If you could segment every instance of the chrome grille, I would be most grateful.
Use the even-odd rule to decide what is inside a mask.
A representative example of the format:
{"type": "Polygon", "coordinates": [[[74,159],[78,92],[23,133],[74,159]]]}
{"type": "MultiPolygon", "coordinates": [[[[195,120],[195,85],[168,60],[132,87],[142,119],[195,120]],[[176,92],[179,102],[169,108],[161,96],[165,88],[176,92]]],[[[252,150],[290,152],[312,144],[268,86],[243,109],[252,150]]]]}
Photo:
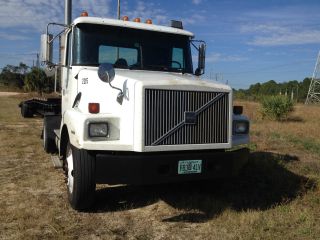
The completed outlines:
{"type": "Polygon", "coordinates": [[[191,91],[171,90],[145,89],[145,146],[169,145],[190,144],[203,144],[224,143],[228,143],[229,102],[229,94],[220,92],[191,91]]]}

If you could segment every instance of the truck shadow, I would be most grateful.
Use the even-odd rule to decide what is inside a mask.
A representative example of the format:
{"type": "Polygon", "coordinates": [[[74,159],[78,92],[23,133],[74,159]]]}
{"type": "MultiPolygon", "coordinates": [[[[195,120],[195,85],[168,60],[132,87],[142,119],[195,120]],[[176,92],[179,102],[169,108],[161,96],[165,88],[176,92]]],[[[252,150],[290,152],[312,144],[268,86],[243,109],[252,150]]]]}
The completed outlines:
{"type": "Polygon", "coordinates": [[[313,189],[316,185],[315,181],[296,174],[288,170],[284,166],[285,163],[300,160],[295,156],[275,154],[270,152],[255,152],[250,155],[250,159],[247,165],[237,178],[211,181],[192,182],[173,184],[165,184],[149,186],[124,186],[108,188],[97,190],[97,200],[93,212],[100,212],[119,211],[138,208],[150,205],[161,200],[183,213],[163,219],[161,220],[165,222],[205,222],[219,215],[226,209],[232,209],[237,211],[256,210],[265,210],[281,204],[285,204],[313,189]]]}

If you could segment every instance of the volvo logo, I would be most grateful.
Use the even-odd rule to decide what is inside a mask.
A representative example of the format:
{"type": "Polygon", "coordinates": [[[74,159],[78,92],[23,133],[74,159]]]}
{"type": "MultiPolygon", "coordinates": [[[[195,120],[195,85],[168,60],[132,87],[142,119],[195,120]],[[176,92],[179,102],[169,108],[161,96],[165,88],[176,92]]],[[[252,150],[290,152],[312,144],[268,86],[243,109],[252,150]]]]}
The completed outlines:
{"type": "Polygon", "coordinates": [[[185,124],[196,124],[197,122],[197,116],[196,112],[186,112],[188,111],[184,112],[184,120],[185,124]]]}

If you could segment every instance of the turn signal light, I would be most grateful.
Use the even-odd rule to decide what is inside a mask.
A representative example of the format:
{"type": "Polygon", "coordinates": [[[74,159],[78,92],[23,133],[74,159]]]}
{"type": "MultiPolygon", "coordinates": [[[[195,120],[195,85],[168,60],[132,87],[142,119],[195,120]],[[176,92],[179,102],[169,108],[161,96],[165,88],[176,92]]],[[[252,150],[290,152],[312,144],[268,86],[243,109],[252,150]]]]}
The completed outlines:
{"type": "Polygon", "coordinates": [[[96,114],[100,112],[100,104],[98,103],[89,103],[88,107],[89,113],[91,113],[96,114]]]}
{"type": "Polygon", "coordinates": [[[124,21],[129,21],[129,17],[127,16],[123,16],[122,19],[124,21]]]}
{"type": "Polygon", "coordinates": [[[135,22],[136,22],[140,23],[141,21],[141,19],[140,18],[136,18],[132,21],[135,22]]]}
{"type": "Polygon", "coordinates": [[[88,17],[88,12],[87,11],[83,11],[80,15],[82,17],[88,17]]]}
{"type": "Polygon", "coordinates": [[[145,23],[148,24],[152,24],[152,20],[151,19],[147,19],[145,23]]]}

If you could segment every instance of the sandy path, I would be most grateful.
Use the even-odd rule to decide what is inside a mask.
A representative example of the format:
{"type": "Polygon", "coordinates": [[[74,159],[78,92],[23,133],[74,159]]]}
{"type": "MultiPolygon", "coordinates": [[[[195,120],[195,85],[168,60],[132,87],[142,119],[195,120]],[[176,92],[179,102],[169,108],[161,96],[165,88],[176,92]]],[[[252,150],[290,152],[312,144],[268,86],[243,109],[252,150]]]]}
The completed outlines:
{"type": "Polygon", "coordinates": [[[0,92],[0,97],[12,96],[17,95],[22,93],[16,92],[0,92]]]}

